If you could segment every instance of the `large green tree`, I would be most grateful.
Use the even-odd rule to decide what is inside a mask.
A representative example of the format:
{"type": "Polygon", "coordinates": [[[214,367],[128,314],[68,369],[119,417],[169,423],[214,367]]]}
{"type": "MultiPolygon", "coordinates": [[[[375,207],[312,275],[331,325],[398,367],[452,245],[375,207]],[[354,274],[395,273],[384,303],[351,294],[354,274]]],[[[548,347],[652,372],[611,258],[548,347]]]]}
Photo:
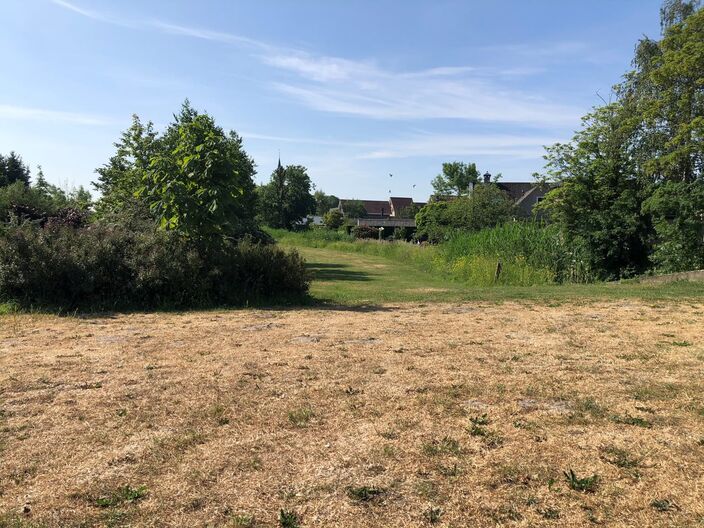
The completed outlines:
{"type": "Polygon", "coordinates": [[[137,199],[137,192],[142,187],[143,181],[153,159],[165,149],[164,142],[160,139],[151,122],[143,123],[137,115],[133,115],[131,126],[121,135],[120,140],[115,143],[116,152],[105,165],[97,169],[98,179],[93,184],[96,189],[102,196],[96,207],[99,216],[103,216],[141,208],[146,203],[137,199]]]}
{"type": "Polygon", "coordinates": [[[316,203],[315,213],[320,216],[323,216],[332,209],[337,207],[339,203],[339,199],[337,196],[325,194],[322,190],[316,190],[313,195],[316,203]]]}
{"type": "Polygon", "coordinates": [[[315,197],[311,194],[312,184],[305,167],[296,165],[291,165],[284,167],[279,164],[272,174],[270,181],[259,190],[259,208],[263,221],[268,225],[272,227],[291,229],[308,215],[314,213],[316,209],[315,197]]]}
{"type": "Polygon", "coordinates": [[[452,195],[459,196],[467,195],[472,191],[472,186],[479,181],[479,171],[474,163],[456,162],[443,163],[442,168],[442,173],[437,176],[433,179],[432,184],[436,194],[440,196],[452,195]]]}
{"type": "Polygon", "coordinates": [[[29,167],[25,165],[20,155],[19,155],[12,150],[9,155],[5,156],[0,155],[0,187],[11,185],[16,182],[20,182],[25,186],[29,186],[30,180],[30,172],[29,167]]]}
{"type": "Polygon", "coordinates": [[[197,113],[187,101],[160,141],[161,147],[150,157],[146,171],[142,169],[142,160],[136,166],[141,174],[141,184],[136,194],[137,198],[144,201],[162,229],[178,231],[189,238],[208,245],[218,244],[225,238],[237,238],[255,230],[254,162],[244,151],[241,138],[233,131],[227,133],[217,125],[210,115],[197,113]]]}
{"type": "Polygon", "coordinates": [[[584,120],[583,126],[570,143],[549,147],[547,155],[547,178],[560,183],[560,188],[550,193],[543,206],[563,229],[565,236],[585,242],[590,254],[590,266],[606,279],[627,276],[644,270],[652,264],[662,271],[677,271],[697,265],[704,220],[700,214],[699,185],[704,178],[704,12],[696,1],[667,0],[661,11],[663,35],[659,41],[644,37],[637,45],[632,69],[614,89],[615,101],[597,109],[584,120]]]}
{"type": "Polygon", "coordinates": [[[568,239],[585,244],[589,248],[590,268],[598,271],[603,278],[617,278],[645,270],[648,262],[647,256],[648,222],[640,210],[646,192],[637,177],[636,166],[628,150],[629,141],[634,131],[623,115],[624,109],[619,103],[597,109],[584,119],[584,126],[568,144],[557,144],[547,149],[547,173],[561,185],[548,194],[541,206],[549,211],[553,220],[562,226],[568,239]]]}

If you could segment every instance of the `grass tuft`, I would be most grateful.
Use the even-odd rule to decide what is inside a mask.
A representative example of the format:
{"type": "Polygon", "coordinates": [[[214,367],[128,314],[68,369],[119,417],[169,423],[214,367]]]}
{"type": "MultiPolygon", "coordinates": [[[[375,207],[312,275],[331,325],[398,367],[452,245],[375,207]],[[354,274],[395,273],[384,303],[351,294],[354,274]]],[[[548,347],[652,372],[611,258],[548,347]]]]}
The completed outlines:
{"type": "Polygon", "coordinates": [[[135,503],[146,497],[148,492],[145,486],[141,486],[134,488],[129,485],[125,485],[110,493],[97,498],[95,501],[96,506],[103,508],[110,508],[122,505],[135,503]]]}
{"type": "Polygon", "coordinates": [[[570,488],[576,491],[590,493],[594,493],[598,486],[600,478],[599,476],[595,474],[587,477],[579,478],[573,470],[569,469],[563,473],[570,488]]]}

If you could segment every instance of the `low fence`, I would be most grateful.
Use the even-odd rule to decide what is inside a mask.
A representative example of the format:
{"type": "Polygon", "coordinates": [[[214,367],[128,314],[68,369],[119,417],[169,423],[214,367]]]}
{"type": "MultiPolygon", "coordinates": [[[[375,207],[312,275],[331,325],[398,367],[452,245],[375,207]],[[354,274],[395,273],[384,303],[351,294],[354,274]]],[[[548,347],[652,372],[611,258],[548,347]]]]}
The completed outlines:
{"type": "Polygon", "coordinates": [[[415,219],[387,218],[381,218],[377,219],[371,218],[360,218],[356,220],[358,226],[384,227],[388,227],[392,228],[399,227],[415,228],[416,226],[415,219]]]}

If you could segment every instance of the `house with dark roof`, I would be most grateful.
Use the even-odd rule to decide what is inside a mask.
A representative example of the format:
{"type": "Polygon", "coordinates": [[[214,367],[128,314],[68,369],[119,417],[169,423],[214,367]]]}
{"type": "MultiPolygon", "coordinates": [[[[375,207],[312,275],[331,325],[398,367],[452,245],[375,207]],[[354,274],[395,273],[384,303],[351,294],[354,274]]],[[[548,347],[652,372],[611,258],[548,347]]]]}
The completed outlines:
{"type": "Polygon", "coordinates": [[[342,199],[339,201],[338,210],[344,215],[348,215],[350,211],[356,212],[360,204],[364,211],[360,218],[376,219],[387,218],[396,219],[414,215],[408,213],[414,209],[418,209],[424,206],[425,202],[414,202],[412,198],[408,197],[391,197],[387,200],[362,200],[342,199]]]}
{"type": "MultiPolygon", "coordinates": [[[[499,182],[494,184],[509,196],[515,204],[519,216],[527,217],[531,216],[534,208],[545,196],[549,192],[555,188],[555,184],[544,184],[536,182],[499,182]]],[[[430,200],[439,201],[446,201],[455,199],[455,196],[433,196],[430,200]]],[[[483,176],[483,181],[479,185],[491,183],[491,174],[487,172],[483,176]]]]}
{"type": "Polygon", "coordinates": [[[545,196],[545,195],[555,187],[547,184],[542,184],[527,182],[508,182],[502,183],[500,182],[496,185],[505,192],[515,203],[519,215],[527,217],[533,213],[533,209],[545,196]]]}
{"type": "MultiPolygon", "coordinates": [[[[427,204],[423,202],[415,202],[409,197],[391,197],[387,200],[366,200],[340,199],[337,209],[346,217],[355,218],[357,225],[370,225],[378,227],[415,227],[414,213],[427,204]]],[[[495,184],[514,201],[519,216],[531,216],[534,207],[555,186],[533,182],[496,182],[495,184]]],[[[455,196],[436,196],[431,196],[431,201],[442,201],[455,200],[455,196]]],[[[483,182],[475,185],[491,184],[491,175],[487,172],[483,177],[483,182]]]]}

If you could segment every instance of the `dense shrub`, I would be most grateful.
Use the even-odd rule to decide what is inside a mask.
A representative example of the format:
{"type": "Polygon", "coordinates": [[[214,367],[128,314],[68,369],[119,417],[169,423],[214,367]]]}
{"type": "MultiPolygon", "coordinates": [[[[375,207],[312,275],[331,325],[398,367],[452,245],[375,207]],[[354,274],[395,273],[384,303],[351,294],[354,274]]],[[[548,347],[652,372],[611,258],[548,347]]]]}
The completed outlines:
{"type": "Polygon", "coordinates": [[[326,228],[335,230],[340,228],[344,223],[344,219],[342,214],[338,209],[334,209],[326,212],[323,217],[323,221],[326,228]]]}
{"type": "Polygon", "coordinates": [[[697,269],[704,269],[704,180],[689,183],[685,182],[667,182],[659,188],[644,202],[643,210],[652,216],[654,228],[656,233],[652,258],[657,272],[676,272],[697,269]]]}
{"type": "Polygon", "coordinates": [[[37,306],[69,309],[80,308],[97,309],[169,307],[178,308],[223,305],[231,306],[264,301],[284,301],[302,298],[307,293],[309,277],[302,260],[296,252],[287,253],[276,246],[251,242],[247,239],[237,242],[227,242],[215,250],[204,250],[177,233],[151,230],[135,231],[118,226],[95,224],[88,228],[76,229],[61,226],[43,229],[34,224],[26,223],[19,226],[0,226],[0,300],[14,300],[25,306],[37,306]]]}
{"type": "Polygon", "coordinates": [[[379,229],[371,226],[366,226],[360,225],[352,228],[351,232],[354,238],[359,239],[375,239],[379,238],[379,229]]]}
{"type": "Polygon", "coordinates": [[[477,259],[488,259],[492,263],[483,273],[493,272],[498,261],[502,261],[504,276],[514,272],[517,276],[513,282],[507,275],[505,279],[511,283],[576,282],[588,282],[594,278],[589,266],[585,248],[577,244],[568,244],[562,235],[558,226],[552,225],[544,226],[537,222],[516,221],[475,232],[454,232],[445,243],[439,246],[443,260],[451,267],[453,275],[468,280],[481,268],[477,259]]]}
{"type": "Polygon", "coordinates": [[[436,243],[448,239],[452,232],[458,230],[473,231],[501,224],[509,220],[515,216],[515,207],[508,195],[497,186],[493,184],[476,185],[471,195],[466,197],[459,197],[449,201],[431,202],[421,209],[415,217],[417,226],[416,238],[436,243]]]}

